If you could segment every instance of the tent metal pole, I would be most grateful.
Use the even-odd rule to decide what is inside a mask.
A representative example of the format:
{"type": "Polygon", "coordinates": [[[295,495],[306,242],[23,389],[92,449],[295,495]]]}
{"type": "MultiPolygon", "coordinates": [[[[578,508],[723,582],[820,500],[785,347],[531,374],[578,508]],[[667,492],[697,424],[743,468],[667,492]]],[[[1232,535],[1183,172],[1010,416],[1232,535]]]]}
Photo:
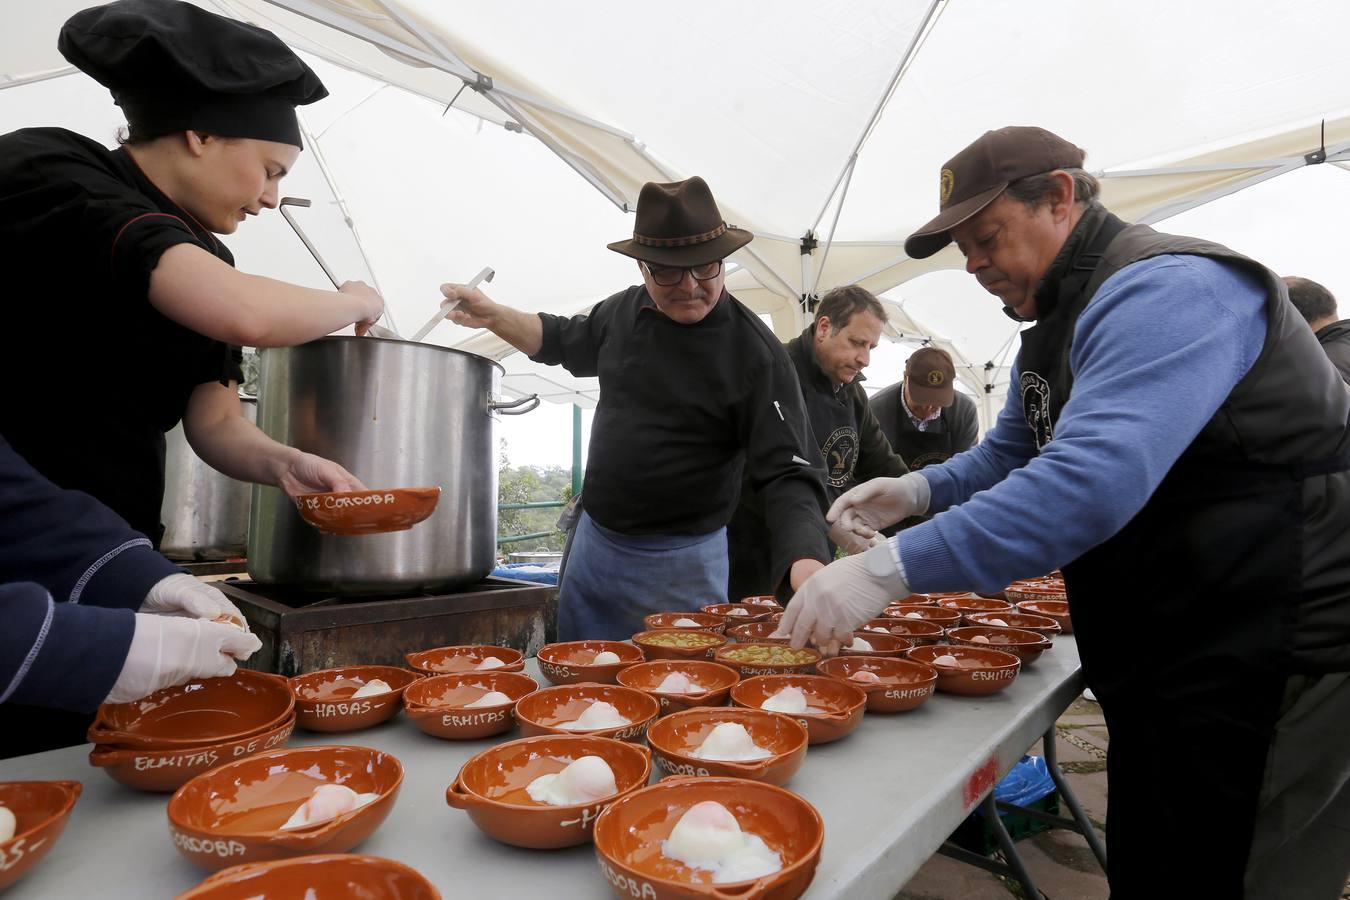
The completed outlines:
{"type": "Polygon", "coordinates": [[[18,87],[75,74],[81,71],[72,66],[33,74],[16,78],[6,78],[0,81],[0,90],[18,87]]]}

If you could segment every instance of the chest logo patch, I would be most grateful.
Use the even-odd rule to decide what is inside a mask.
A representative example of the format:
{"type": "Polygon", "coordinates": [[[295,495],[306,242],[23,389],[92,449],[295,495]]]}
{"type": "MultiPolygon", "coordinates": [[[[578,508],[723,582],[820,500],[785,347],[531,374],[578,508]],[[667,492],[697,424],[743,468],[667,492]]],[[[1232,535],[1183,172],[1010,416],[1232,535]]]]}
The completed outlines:
{"type": "Polygon", "coordinates": [[[1053,430],[1050,417],[1050,388],[1046,380],[1035,372],[1025,372],[1020,375],[1019,382],[1026,422],[1036,442],[1038,450],[1043,448],[1053,437],[1053,430]]]}
{"type": "Polygon", "coordinates": [[[827,481],[831,487],[841,488],[851,479],[856,463],[858,440],[857,432],[854,428],[846,426],[837,429],[831,434],[821,449],[825,461],[827,481]]]}

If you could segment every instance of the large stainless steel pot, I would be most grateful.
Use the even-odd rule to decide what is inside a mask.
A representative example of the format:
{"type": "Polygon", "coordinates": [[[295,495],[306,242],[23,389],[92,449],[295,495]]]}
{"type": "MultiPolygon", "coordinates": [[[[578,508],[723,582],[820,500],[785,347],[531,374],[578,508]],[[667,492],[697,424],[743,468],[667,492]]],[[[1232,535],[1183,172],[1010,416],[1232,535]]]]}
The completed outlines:
{"type": "MultiPolygon", "coordinates": [[[[190,447],[180,423],[166,435],[165,493],[161,511],[165,532],[161,542],[161,551],[170,558],[198,560],[222,559],[243,556],[247,543],[251,486],[220,473],[201,460],[190,447]]],[[[242,413],[249,422],[256,421],[257,405],[253,398],[240,397],[242,413]]]]}
{"type": "Polygon", "coordinates": [[[302,521],[292,502],[277,488],[254,486],[248,545],[248,571],[253,580],[342,593],[395,593],[469,583],[487,577],[495,562],[498,482],[493,428],[497,411],[526,412],[538,406],[538,398],[507,402],[497,400],[503,367],[482,356],[426,344],[373,338],[329,337],[296,347],[264,350],[261,363],[258,424],[273,439],[339,462],[371,488],[440,485],[443,495],[433,516],[407,531],[361,536],[325,536],[302,521]]]}

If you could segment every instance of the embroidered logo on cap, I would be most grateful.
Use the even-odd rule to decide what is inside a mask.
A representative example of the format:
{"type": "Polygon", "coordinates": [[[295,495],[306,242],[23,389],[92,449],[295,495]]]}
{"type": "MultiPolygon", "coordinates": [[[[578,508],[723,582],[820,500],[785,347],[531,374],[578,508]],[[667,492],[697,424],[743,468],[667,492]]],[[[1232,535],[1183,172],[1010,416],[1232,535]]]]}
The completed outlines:
{"type": "Polygon", "coordinates": [[[954,186],[954,174],[951,169],[945,168],[941,170],[940,179],[940,205],[945,205],[951,196],[954,186]]]}
{"type": "Polygon", "coordinates": [[[934,387],[941,386],[945,380],[943,372],[939,370],[931,370],[928,372],[927,379],[929,385],[934,387]]]}

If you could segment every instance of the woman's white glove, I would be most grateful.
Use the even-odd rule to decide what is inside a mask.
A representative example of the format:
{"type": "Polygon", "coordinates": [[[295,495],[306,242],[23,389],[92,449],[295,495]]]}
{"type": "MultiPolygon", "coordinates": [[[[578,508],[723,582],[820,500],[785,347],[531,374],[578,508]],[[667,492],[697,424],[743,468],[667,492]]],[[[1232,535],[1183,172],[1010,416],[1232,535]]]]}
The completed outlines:
{"type": "Polygon", "coordinates": [[[875,478],[845,492],[832,504],[826,516],[827,521],[839,529],[869,539],[875,536],[880,529],[891,526],[912,515],[921,515],[927,511],[931,497],[931,488],[927,480],[916,471],[903,476],[875,478]]]}
{"type": "Polygon", "coordinates": [[[228,676],[236,671],[236,659],[245,659],[262,647],[257,637],[234,626],[197,618],[138,613],[135,617],[135,628],[126,661],[105,702],[120,703],[139,699],[159,689],[184,683],[192,679],[228,676]]]}
{"type": "Polygon", "coordinates": [[[777,631],[791,633],[791,647],[800,648],[810,641],[828,655],[837,653],[841,645],[852,642],[852,634],[868,620],[877,616],[892,602],[909,595],[910,589],[895,565],[888,543],[882,543],[860,554],[837,560],[816,573],[803,584],[789,603],[777,631]]]}
{"type": "Polygon", "coordinates": [[[188,573],[179,573],[163,578],[151,588],[139,609],[141,613],[192,617],[207,620],[217,620],[223,617],[235,620],[240,628],[246,629],[247,625],[241,612],[220,590],[199,580],[188,573]]]}

